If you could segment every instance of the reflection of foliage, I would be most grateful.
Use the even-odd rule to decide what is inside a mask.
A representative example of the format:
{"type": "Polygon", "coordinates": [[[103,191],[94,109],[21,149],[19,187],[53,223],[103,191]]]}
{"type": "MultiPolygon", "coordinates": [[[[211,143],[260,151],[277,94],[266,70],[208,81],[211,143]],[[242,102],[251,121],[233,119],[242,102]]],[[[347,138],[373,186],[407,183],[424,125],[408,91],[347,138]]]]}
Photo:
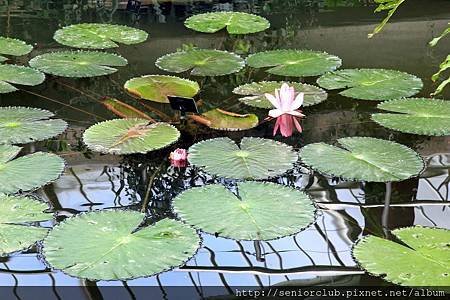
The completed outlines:
{"type": "Polygon", "coordinates": [[[371,34],[368,34],[368,37],[371,38],[376,34],[380,32],[384,27],[396,11],[397,9],[405,0],[375,0],[375,2],[379,4],[375,11],[376,12],[388,11],[388,14],[383,20],[374,30],[371,34]]]}
{"type": "MultiPolygon", "coordinates": [[[[441,74],[450,68],[450,53],[440,65],[439,67],[439,71],[432,76],[432,81],[436,81],[440,78],[441,74]]],[[[447,35],[450,34],[450,26],[444,30],[441,35],[435,38],[429,43],[431,47],[433,47],[443,38],[447,35]]],[[[447,84],[450,84],[450,76],[445,80],[438,86],[433,94],[434,95],[441,93],[447,84]]]]}

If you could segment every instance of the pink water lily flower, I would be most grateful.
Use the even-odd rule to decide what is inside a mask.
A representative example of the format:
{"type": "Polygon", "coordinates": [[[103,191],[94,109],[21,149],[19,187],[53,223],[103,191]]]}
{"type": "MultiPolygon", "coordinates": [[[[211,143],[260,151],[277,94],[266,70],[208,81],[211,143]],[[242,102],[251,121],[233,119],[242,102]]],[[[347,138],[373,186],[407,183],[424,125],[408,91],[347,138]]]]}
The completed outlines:
{"type": "Polygon", "coordinates": [[[302,132],[302,128],[298,120],[305,116],[299,109],[303,103],[304,99],[304,93],[299,93],[296,97],[295,89],[284,82],[280,89],[275,89],[275,96],[271,94],[266,93],[265,96],[272,104],[276,108],[269,111],[269,117],[277,119],[274,128],[273,135],[276,135],[278,129],[282,135],[282,136],[287,137],[291,136],[295,127],[300,132],[302,132]]]}
{"type": "Polygon", "coordinates": [[[186,149],[178,148],[171,152],[169,158],[172,166],[180,168],[188,166],[187,165],[187,151],[186,149]]]}

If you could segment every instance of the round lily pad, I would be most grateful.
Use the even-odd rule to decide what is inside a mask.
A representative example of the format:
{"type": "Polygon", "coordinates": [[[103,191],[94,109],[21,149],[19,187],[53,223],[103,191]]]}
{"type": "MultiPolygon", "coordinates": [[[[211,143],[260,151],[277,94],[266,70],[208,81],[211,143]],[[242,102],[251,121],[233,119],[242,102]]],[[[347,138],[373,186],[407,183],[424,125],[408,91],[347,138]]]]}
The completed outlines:
{"type": "Polygon", "coordinates": [[[353,254],[363,268],[370,273],[379,276],[383,276],[383,279],[403,286],[418,287],[431,287],[436,290],[439,287],[446,287],[448,291],[449,281],[450,259],[449,252],[450,230],[444,229],[415,226],[393,230],[392,233],[406,245],[403,245],[397,242],[370,235],[365,237],[357,242],[353,249],[353,254]]]}
{"type": "Polygon", "coordinates": [[[299,77],[321,75],[329,71],[332,71],[341,66],[341,60],[339,57],[323,52],[307,50],[295,50],[289,49],[287,50],[275,50],[257,53],[249,56],[247,59],[247,63],[250,67],[257,68],[269,68],[266,72],[276,75],[299,77]]]}
{"type": "Polygon", "coordinates": [[[166,147],[177,141],[180,136],[180,132],[172,125],[165,123],[159,123],[149,124],[149,121],[145,119],[115,119],[96,124],[88,128],[83,135],[84,142],[91,150],[103,153],[120,154],[145,153],[166,147]]]}
{"type": "Polygon", "coordinates": [[[53,38],[59,43],[71,47],[93,49],[104,49],[118,47],[118,43],[129,45],[143,42],[147,39],[148,35],[145,31],[126,26],[110,24],[90,23],[84,23],[82,24],[70,25],[56,31],[53,38]]]}
{"type": "Polygon", "coordinates": [[[422,158],[413,150],[403,145],[393,142],[380,139],[365,137],[350,137],[338,139],[341,148],[323,143],[315,143],[307,145],[300,150],[300,159],[307,165],[322,173],[330,175],[337,176],[352,180],[362,180],[372,182],[378,182],[401,181],[417,175],[423,170],[424,166],[422,158]]]}
{"type": "Polygon", "coordinates": [[[13,159],[18,155],[22,148],[16,146],[6,145],[0,145],[0,193],[11,194],[21,191],[27,191],[35,189],[45,185],[55,180],[61,175],[64,170],[65,165],[64,160],[55,154],[39,152],[13,159]]]}
{"type": "Polygon", "coordinates": [[[282,174],[293,167],[293,164],[298,160],[297,154],[289,145],[268,139],[248,137],[244,137],[239,146],[232,140],[226,137],[222,137],[203,141],[195,144],[189,148],[189,152],[188,159],[190,163],[204,169],[208,173],[222,177],[237,179],[264,179],[282,174]]]}
{"type": "Polygon", "coordinates": [[[240,240],[270,240],[299,232],[313,222],[315,214],[315,208],[308,195],[295,189],[278,184],[257,182],[243,182],[237,184],[236,191],[232,192],[222,185],[216,184],[193,188],[186,191],[176,197],[173,204],[175,211],[180,218],[193,226],[206,232],[224,237],[240,240]]]}
{"type": "Polygon", "coordinates": [[[121,56],[111,53],[92,51],[62,51],[58,52],[55,52],[43,54],[35,57],[29,61],[30,66],[46,73],[58,76],[79,78],[100,76],[107,75],[114,73],[118,70],[113,67],[126,66],[127,64],[127,60],[121,56]]]}
{"type": "Polygon", "coordinates": [[[31,142],[44,140],[60,134],[67,128],[67,124],[65,121],[58,119],[50,119],[55,115],[48,111],[34,108],[22,107],[0,107],[0,143],[14,144],[18,143],[22,144],[31,142]]]}
{"type": "Polygon", "coordinates": [[[399,131],[409,133],[425,135],[440,136],[450,135],[450,101],[444,100],[421,98],[407,98],[388,101],[379,104],[377,108],[393,113],[377,113],[372,115],[372,119],[381,125],[388,128],[399,131]]]}
{"type": "Polygon", "coordinates": [[[0,67],[0,93],[7,93],[16,91],[17,89],[13,84],[25,85],[28,86],[33,86],[41,84],[45,79],[45,75],[37,70],[28,67],[15,65],[6,64],[2,64],[0,67]]]}
{"type": "Polygon", "coordinates": [[[421,79],[413,75],[407,73],[394,70],[378,69],[344,69],[326,74],[319,78],[317,82],[321,87],[329,90],[340,89],[345,89],[339,94],[348,97],[365,100],[389,100],[412,96],[416,94],[422,89],[423,85],[421,79]]]}
{"type": "Polygon", "coordinates": [[[167,96],[192,97],[196,95],[199,92],[200,88],[197,82],[173,76],[161,75],[149,75],[130,79],[125,83],[124,87],[128,93],[138,98],[164,103],[169,103],[167,96]]]}
{"type": "MultiPolygon", "coordinates": [[[[275,89],[280,89],[283,82],[279,81],[262,81],[242,85],[234,89],[233,93],[244,96],[238,100],[247,105],[259,108],[269,109],[274,107],[267,98],[266,100],[265,93],[275,94],[275,89]]],[[[322,102],[327,99],[327,93],[322,89],[312,85],[305,84],[294,82],[285,82],[295,88],[296,93],[304,93],[304,101],[302,106],[311,106],[322,102]]]]}
{"type": "Polygon", "coordinates": [[[229,34],[246,34],[260,32],[270,27],[270,24],[268,20],[262,17],[257,15],[239,12],[213,12],[211,13],[205,13],[192,16],[185,21],[185,26],[196,31],[207,33],[214,33],[222,29],[226,28],[229,34]]]}
{"type": "Polygon", "coordinates": [[[207,126],[213,129],[219,130],[232,131],[237,131],[250,129],[256,127],[259,123],[258,117],[254,114],[239,114],[226,111],[219,109],[213,109],[202,114],[200,118],[202,123],[207,126]]]}
{"type": "Polygon", "coordinates": [[[33,46],[26,44],[24,41],[17,39],[5,37],[0,36],[0,58],[0,62],[8,60],[6,59],[8,58],[1,56],[1,55],[20,56],[25,55],[31,52],[33,48],[33,46]]]}
{"type": "Polygon", "coordinates": [[[194,50],[176,52],[162,56],[156,62],[156,66],[165,71],[179,73],[191,70],[190,75],[201,76],[217,76],[229,74],[237,72],[245,66],[244,60],[239,56],[233,53],[218,50],[200,49],[192,49],[194,50]]]}
{"type": "Polygon", "coordinates": [[[46,236],[48,229],[42,227],[34,226],[27,223],[52,219],[52,214],[43,212],[49,208],[45,203],[26,197],[0,195],[0,256],[26,249],[37,241],[41,240],[46,236]]]}
{"type": "Polygon", "coordinates": [[[194,229],[180,222],[169,219],[162,220],[152,225],[137,229],[143,221],[145,214],[133,211],[119,210],[108,210],[96,212],[84,213],[67,219],[55,227],[50,232],[44,241],[43,253],[47,262],[54,268],[62,271],[72,276],[96,280],[122,280],[153,275],[181,265],[194,255],[200,244],[200,238],[194,229]]]}

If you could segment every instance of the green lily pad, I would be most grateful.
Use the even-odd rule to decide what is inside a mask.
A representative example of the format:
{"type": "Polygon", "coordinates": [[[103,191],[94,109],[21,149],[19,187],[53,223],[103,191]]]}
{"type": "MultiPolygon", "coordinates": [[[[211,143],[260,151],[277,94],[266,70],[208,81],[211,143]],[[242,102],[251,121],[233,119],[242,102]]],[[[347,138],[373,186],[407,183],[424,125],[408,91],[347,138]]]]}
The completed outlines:
{"type": "Polygon", "coordinates": [[[202,114],[200,118],[204,121],[200,122],[211,128],[217,130],[234,131],[247,130],[256,127],[259,123],[258,117],[254,114],[238,114],[226,111],[219,109],[213,109],[202,114]]]}
{"type": "Polygon", "coordinates": [[[27,191],[35,189],[45,185],[55,180],[61,175],[64,170],[65,165],[64,160],[55,154],[39,152],[13,159],[18,155],[22,148],[16,146],[6,145],[0,145],[0,193],[11,194],[21,191],[27,191]]]}
{"type": "Polygon", "coordinates": [[[21,144],[44,140],[60,134],[67,128],[67,124],[65,121],[58,119],[49,119],[55,115],[48,111],[34,108],[22,107],[0,107],[0,143],[14,144],[18,143],[21,144]]]}
{"type": "Polygon", "coordinates": [[[329,90],[340,89],[346,89],[340,92],[341,95],[357,99],[368,100],[389,100],[412,96],[416,94],[422,89],[423,85],[421,79],[413,75],[407,73],[394,70],[376,69],[347,69],[340,70],[326,74],[319,78],[317,82],[321,87],[329,90]]]}
{"type": "Polygon", "coordinates": [[[47,220],[52,219],[52,214],[43,212],[49,208],[45,203],[26,197],[21,197],[0,195],[0,256],[29,248],[33,244],[37,241],[41,240],[46,236],[48,229],[41,227],[27,225],[27,223],[47,220]]]}
{"type": "MultiPolygon", "coordinates": [[[[264,95],[266,93],[274,94],[275,89],[280,89],[283,82],[279,81],[262,81],[242,85],[234,89],[233,93],[240,95],[246,96],[239,99],[243,103],[250,106],[267,109],[273,108],[273,105],[268,101],[264,95]]],[[[320,103],[327,99],[327,93],[323,90],[315,86],[311,85],[294,82],[285,82],[294,87],[296,92],[300,93],[304,93],[304,101],[302,106],[306,107],[320,103]]]]}
{"type": "Polygon", "coordinates": [[[307,145],[300,150],[300,159],[307,165],[325,174],[342,177],[346,179],[355,180],[362,180],[372,182],[378,182],[399,181],[407,179],[418,174],[423,170],[424,166],[423,160],[416,152],[405,146],[394,142],[380,139],[365,137],[351,137],[337,139],[342,148],[337,147],[323,143],[315,143],[307,145]]]}
{"type": "Polygon", "coordinates": [[[7,58],[2,56],[1,55],[20,56],[25,55],[31,52],[33,48],[33,46],[27,44],[23,41],[18,39],[4,37],[0,36],[0,63],[7,60],[7,58]]]}
{"type": "Polygon", "coordinates": [[[249,56],[247,59],[247,63],[250,67],[257,68],[270,68],[265,71],[273,75],[300,77],[321,75],[329,71],[332,71],[341,66],[341,60],[339,57],[323,52],[307,50],[296,50],[288,49],[286,50],[275,50],[257,53],[249,56]]]}
{"type": "Polygon", "coordinates": [[[394,113],[377,113],[372,115],[372,119],[376,122],[385,127],[402,132],[425,135],[441,136],[450,135],[450,101],[424,98],[409,98],[405,99],[401,99],[384,102],[379,104],[377,108],[394,113]]]}
{"type": "Polygon", "coordinates": [[[15,65],[6,64],[2,64],[0,67],[0,93],[7,93],[16,91],[18,89],[12,84],[16,84],[29,86],[33,86],[41,84],[45,79],[45,75],[42,73],[34,69],[28,67],[15,65]]]}
{"type": "Polygon", "coordinates": [[[44,241],[43,253],[47,262],[53,267],[73,276],[95,280],[122,280],[153,275],[181,265],[195,254],[200,244],[200,238],[194,229],[180,222],[169,219],[164,219],[152,225],[137,229],[143,221],[145,214],[132,211],[118,210],[103,211],[86,213],[67,219],[55,227],[50,232],[44,241]]]}
{"type": "Polygon", "coordinates": [[[189,148],[189,152],[188,159],[190,163],[204,169],[208,173],[222,177],[237,179],[265,179],[282,174],[293,167],[293,164],[298,160],[297,154],[289,145],[268,139],[248,137],[244,137],[239,146],[232,140],[226,137],[222,137],[203,141],[195,144],[189,148]]]}
{"type": "Polygon", "coordinates": [[[214,33],[222,29],[226,28],[229,34],[246,34],[260,32],[270,27],[270,24],[268,20],[262,17],[257,15],[239,12],[213,12],[211,13],[205,13],[192,16],[185,21],[185,26],[196,31],[207,33],[214,33]]]}
{"type": "Polygon", "coordinates": [[[96,124],[88,128],[83,135],[84,142],[91,150],[103,153],[120,154],[145,153],[166,147],[177,141],[180,136],[180,132],[172,125],[165,123],[159,123],[149,124],[149,121],[145,119],[115,119],[96,124]]]}
{"type": "Polygon", "coordinates": [[[240,240],[270,240],[299,232],[313,222],[315,214],[315,208],[308,195],[295,189],[274,183],[248,182],[237,183],[238,196],[222,185],[216,184],[192,188],[182,193],[175,198],[173,205],[175,211],[180,218],[193,226],[206,232],[224,237],[240,240]]]}
{"type": "Polygon", "coordinates": [[[107,75],[114,73],[118,70],[113,67],[126,66],[127,64],[127,60],[121,56],[111,53],[92,51],[59,51],[61,52],[46,53],[33,58],[29,61],[30,66],[46,73],[58,76],[79,78],[100,76],[107,75]]]}
{"type": "Polygon", "coordinates": [[[176,52],[162,56],[156,62],[156,66],[161,69],[170,72],[181,73],[190,70],[190,75],[201,76],[217,76],[229,74],[237,72],[245,66],[244,60],[239,56],[233,53],[218,50],[200,49],[192,49],[194,50],[176,52]]]}
{"type": "Polygon", "coordinates": [[[415,226],[393,230],[392,233],[399,239],[408,246],[389,240],[370,235],[365,237],[357,242],[353,249],[353,254],[363,268],[368,272],[378,276],[382,275],[385,280],[404,286],[417,287],[433,287],[434,290],[438,287],[444,287],[448,288],[450,281],[450,254],[449,250],[450,230],[444,229],[415,226]]]}
{"type": "Polygon", "coordinates": [[[71,25],[55,31],[54,38],[58,43],[71,47],[91,49],[105,49],[118,47],[118,43],[129,45],[143,42],[147,39],[148,35],[145,31],[126,26],[110,24],[90,23],[85,23],[81,24],[71,25]]]}
{"type": "Polygon", "coordinates": [[[138,98],[164,103],[169,103],[167,96],[192,97],[196,95],[199,92],[200,88],[197,82],[173,76],[161,75],[148,75],[140,77],[134,78],[127,81],[124,86],[125,90],[132,95],[138,98]]]}

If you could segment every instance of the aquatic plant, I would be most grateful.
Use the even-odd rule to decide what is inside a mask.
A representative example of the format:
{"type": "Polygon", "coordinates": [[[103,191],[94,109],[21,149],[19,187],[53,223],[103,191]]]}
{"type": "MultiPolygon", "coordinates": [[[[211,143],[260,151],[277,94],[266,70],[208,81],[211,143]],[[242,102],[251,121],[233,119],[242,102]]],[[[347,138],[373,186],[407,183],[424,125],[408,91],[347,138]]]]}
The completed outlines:
{"type": "Polygon", "coordinates": [[[205,112],[200,115],[193,114],[188,116],[197,122],[206,126],[210,128],[218,130],[231,131],[236,131],[247,130],[255,127],[259,124],[259,120],[256,114],[240,114],[223,110],[218,108],[205,112]]]}
{"type": "Polygon", "coordinates": [[[188,154],[186,149],[178,148],[176,149],[170,153],[169,159],[172,166],[175,167],[182,168],[187,166],[187,158],[188,154]]]}
{"type": "Polygon", "coordinates": [[[11,38],[0,36],[0,63],[5,61],[9,59],[8,58],[1,55],[16,56],[20,56],[25,55],[31,52],[33,48],[33,46],[27,44],[23,41],[18,39],[11,38]]]}
{"type": "Polygon", "coordinates": [[[0,94],[4,93],[8,93],[12,92],[17,91],[16,85],[35,86],[41,84],[45,79],[45,75],[37,70],[28,67],[16,65],[6,64],[0,64],[0,94]]]}

